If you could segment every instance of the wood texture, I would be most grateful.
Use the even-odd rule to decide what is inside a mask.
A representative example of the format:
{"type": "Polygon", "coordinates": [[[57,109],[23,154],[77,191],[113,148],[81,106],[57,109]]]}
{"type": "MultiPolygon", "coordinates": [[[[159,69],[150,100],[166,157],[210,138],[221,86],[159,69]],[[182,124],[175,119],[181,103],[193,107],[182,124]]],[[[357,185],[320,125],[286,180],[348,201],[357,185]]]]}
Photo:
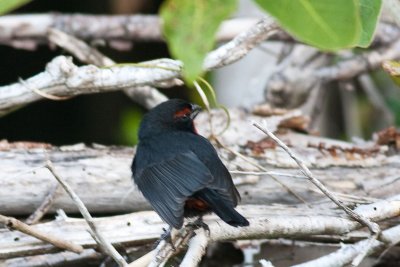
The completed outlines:
{"type": "MultiPolygon", "coordinates": [[[[149,209],[149,206],[132,182],[130,168],[131,161],[134,154],[134,149],[125,147],[107,147],[99,145],[86,146],[82,144],[61,147],[32,143],[8,143],[4,141],[0,144],[0,159],[2,163],[0,171],[0,214],[28,216],[39,206],[54,185],[55,180],[47,169],[43,168],[46,159],[50,159],[64,179],[69,183],[85,204],[91,213],[105,213],[129,212],[149,209]]],[[[358,154],[352,144],[316,137],[291,133],[280,134],[281,139],[292,147],[294,151],[304,159],[314,175],[318,178],[331,190],[341,194],[337,195],[344,201],[357,199],[361,201],[390,196],[399,193],[400,183],[398,172],[400,161],[398,156],[385,156],[385,145],[368,154],[372,145],[359,149],[358,154]],[[318,148],[323,142],[325,149],[318,148]],[[342,194],[352,194],[356,198],[342,194]]],[[[231,110],[232,119],[231,126],[219,139],[230,148],[247,156],[253,161],[274,172],[299,175],[300,173],[295,163],[283,150],[273,147],[260,152],[246,144],[250,141],[256,142],[265,137],[250,125],[249,120],[261,121],[265,118],[247,114],[242,111],[231,110]]],[[[242,196],[242,204],[269,204],[273,203],[290,204],[300,203],[298,199],[288,192],[267,175],[261,176],[234,174],[234,179],[242,196]]],[[[310,202],[325,199],[317,189],[303,178],[278,177],[280,181],[287,185],[305,200],[310,202]]],[[[222,148],[217,149],[230,170],[258,171],[256,167],[222,148]]],[[[63,209],[68,213],[77,213],[77,209],[65,193],[61,191],[55,198],[50,210],[63,209]]],[[[206,114],[201,114],[196,123],[201,133],[208,135],[208,123],[206,114]]],[[[283,119],[289,119],[287,115],[266,118],[269,128],[276,129],[283,119]]],[[[214,128],[217,133],[224,124],[224,118],[220,114],[214,118],[214,128]]]]}

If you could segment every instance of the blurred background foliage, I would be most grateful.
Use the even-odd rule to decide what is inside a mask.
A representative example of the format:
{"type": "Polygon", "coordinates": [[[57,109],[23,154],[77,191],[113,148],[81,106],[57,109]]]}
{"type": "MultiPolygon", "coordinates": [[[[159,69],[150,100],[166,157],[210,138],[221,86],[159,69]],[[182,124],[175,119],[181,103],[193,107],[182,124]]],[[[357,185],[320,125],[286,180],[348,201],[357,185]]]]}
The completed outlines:
{"type": "MultiPolygon", "coordinates": [[[[62,102],[40,101],[0,118],[0,137],[12,141],[24,140],[46,142],[58,145],[71,144],[79,142],[121,145],[134,145],[137,141],[137,132],[141,116],[147,111],[135,104],[121,92],[101,94],[84,95],[62,102]]],[[[21,4],[13,13],[46,13],[51,12],[101,14],[156,14],[160,11],[165,21],[164,33],[174,57],[184,61],[186,67],[185,74],[189,85],[200,74],[203,57],[214,44],[214,35],[219,23],[234,13],[236,3],[241,10],[244,1],[229,0],[229,9],[224,8],[222,0],[208,0],[206,5],[199,9],[192,1],[176,0],[83,0],[32,0],[0,0],[0,11],[6,12],[21,4]],[[177,2],[180,10],[187,10],[182,14],[176,15],[177,2]],[[182,49],[182,40],[193,40],[182,49]],[[172,25],[188,25],[192,26],[176,28],[172,25]],[[195,26],[203,35],[190,29],[195,26]],[[213,28],[208,27],[212,21],[213,28]]],[[[299,1],[283,0],[278,2],[270,0],[253,1],[276,18],[285,29],[300,40],[314,45],[325,51],[330,51],[357,46],[366,47],[371,40],[381,7],[381,1],[353,0],[327,1],[323,4],[318,0],[299,1]],[[299,20],[304,22],[300,28],[299,20]]],[[[336,89],[330,91],[324,100],[324,109],[329,119],[323,122],[320,131],[324,135],[336,138],[347,139],[356,136],[369,139],[372,133],[386,126],[382,122],[382,112],[371,104],[371,100],[356,82],[342,92],[338,89],[340,85],[336,83],[328,86],[336,89]],[[351,104],[355,107],[346,108],[343,99],[349,91],[356,100],[351,104]],[[349,131],[346,123],[356,130],[349,131]],[[351,109],[352,114],[344,112],[351,109]]],[[[0,84],[8,84],[16,81],[20,78],[27,78],[42,71],[48,61],[65,51],[49,46],[40,46],[36,51],[17,50],[7,46],[0,45],[0,54],[2,58],[0,84]]],[[[165,42],[135,42],[129,51],[118,51],[104,46],[98,48],[116,62],[137,62],[171,56],[165,42]]],[[[372,72],[371,76],[386,104],[394,116],[395,125],[400,126],[400,92],[385,71],[380,70],[372,72]]],[[[240,90],[245,94],[252,95],[252,86],[244,88],[240,83],[222,92],[222,86],[217,86],[217,95],[225,94],[223,104],[230,106],[238,106],[231,99],[237,98],[242,102],[240,90]]],[[[161,90],[169,97],[178,97],[202,103],[196,91],[183,87],[161,90]]],[[[226,80],[233,79],[245,71],[243,67],[221,78],[226,80]]],[[[218,83],[218,74],[211,73],[206,75],[206,79],[218,83]]],[[[259,47],[257,52],[269,53],[268,48],[259,47]]],[[[265,101],[257,98],[253,104],[265,101]]],[[[352,49],[355,54],[363,48],[352,49]]],[[[274,55],[274,61],[279,56],[274,55]]],[[[273,66],[274,62],[267,62],[273,66]]]]}

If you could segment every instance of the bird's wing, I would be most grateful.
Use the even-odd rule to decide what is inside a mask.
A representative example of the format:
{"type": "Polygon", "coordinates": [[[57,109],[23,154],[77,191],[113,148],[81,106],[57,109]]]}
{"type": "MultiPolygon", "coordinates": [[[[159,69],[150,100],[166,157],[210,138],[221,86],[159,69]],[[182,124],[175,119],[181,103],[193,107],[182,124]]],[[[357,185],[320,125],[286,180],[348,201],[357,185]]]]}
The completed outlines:
{"type": "Polygon", "coordinates": [[[183,223],[183,216],[185,200],[195,192],[205,187],[213,178],[209,170],[199,159],[193,152],[189,151],[184,153],[179,154],[173,158],[165,160],[156,164],[151,165],[144,169],[139,173],[135,175],[135,181],[139,188],[163,220],[177,229],[181,228],[183,223]]]}
{"type": "Polygon", "coordinates": [[[236,206],[240,200],[240,195],[233,183],[232,178],[228,170],[223,163],[219,157],[217,152],[210,142],[206,138],[202,137],[196,141],[201,142],[201,145],[196,152],[197,155],[206,149],[204,148],[208,148],[208,152],[207,155],[202,157],[203,161],[214,177],[215,177],[207,187],[215,190],[226,203],[232,206],[236,206]]]}
{"type": "Polygon", "coordinates": [[[233,183],[232,178],[229,172],[220,160],[214,162],[220,165],[218,168],[212,168],[212,172],[216,178],[212,180],[212,182],[206,187],[213,189],[218,192],[220,196],[225,202],[234,207],[237,205],[241,198],[239,193],[233,183]]]}

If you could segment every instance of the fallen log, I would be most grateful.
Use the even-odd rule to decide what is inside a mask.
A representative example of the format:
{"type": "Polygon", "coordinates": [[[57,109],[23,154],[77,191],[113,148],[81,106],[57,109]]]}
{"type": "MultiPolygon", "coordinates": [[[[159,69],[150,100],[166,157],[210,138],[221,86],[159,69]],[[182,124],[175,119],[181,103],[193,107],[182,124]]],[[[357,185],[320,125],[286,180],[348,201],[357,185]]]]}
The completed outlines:
{"type": "MultiPolygon", "coordinates": [[[[236,228],[220,222],[215,215],[205,216],[205,221],[210,227],[209,241],[217,241],[241,239],[290,238],[318,235],[346,234],[361,227],[359,223],[350,219],[340,210],[332,208],[332,202],[317,204],[311,209],[303,205],[298,207],[281,205],[271,206],[242,206],[238,208],[250,222],[250,227],[236,228]]],[[[114,244],[121,245],[126,247],[142,245],[156,240],[163,233],[162,228],[166,226],[153,211],[145,211],[129,214],[99,218],[95,219],[96,226],[108,240],[114,244]]],[[[19,232],[6,229],[0,229],[0,259],[59,252],[58,248],[19,232]]],[[[83,219],[65,218],[32,226],[37,230],[53,235],[82,246],[87,249],[97,247],[95,242],[89,233],[87,224],[83,219]]],[[[400,208],[400,194],[389,199],[366,205],[361,205],[354,211],[375,221],[398,217],[400,208]]]]}
{"type": "MultiPolygon", "coordinates": [[[[4,141],[0,143],[0,158],[2,165],[0,172],[0,214],[29,216],[43,201],[57,182],[43,165],[46,160],[50,159],[57,169],[83,201],[91,213],[116,213],[146,210],[150,207],[132,183],[130,165],[134,152],[134,148],[95,145],[89,146],[82,144],[70,146],[57,147],[46,144],[30,143],[9,143],[4,141]]],[[[226,147],[218,147],[218,151],[230,170],[261,172],[254,164],[259,165],[274,173],[274,178],[266,174],[262,175],[232,174],[242,196],[242,204],[268,204],[275,203],[298,204],[301,199],[307,203],[324,199],[320,192],[304,179],[298,177],[300,174],[296,165],[282,149],[273,146],[268,147],[268,140],[249,124],[249,120],[261,121],[266,118],[270,129],[276,129],[282,121],[298,117],[297,113],[265,118],[249,114],[242,111],[231,110],[232,121],[228,130],[218,138],[226,147]],[[278,179],[297,194],[290,193],[273,179],[278,179]],[[247,157],[247,161],[229,152],[236,151],[247,157]]],[[[280,133],[280,138],[291,146],[293,150],[303,158],[314,174],[330,189],[338,194],[342,201],[363,202],[397,194],[400,187],[398,172],[400,165],[400,158],[396,155],[388,157],[385,153],[386,146],[377,147],[372,145],[361,147],[349,143],[312,136],[292,133],[280,133]]],[[[77,209],[66,194],[61,190],[54,198],[49,212],[53,213],[58,209],[62,209],[68,213],[77,213],[77,209]]],[[[214,130],[218,133],[224,126],[225,120],[223,115],[213,116],[214,130]]],[[[204,114],[198,119],[199,131],[207,136],[209,132],[206,127],[208,117],[204,114]]]]}

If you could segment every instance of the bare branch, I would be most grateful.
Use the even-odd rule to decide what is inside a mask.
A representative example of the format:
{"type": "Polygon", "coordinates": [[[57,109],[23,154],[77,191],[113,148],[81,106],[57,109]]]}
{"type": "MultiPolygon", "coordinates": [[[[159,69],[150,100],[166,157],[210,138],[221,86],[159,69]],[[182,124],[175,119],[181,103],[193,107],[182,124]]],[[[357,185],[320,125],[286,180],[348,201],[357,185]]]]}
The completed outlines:
{"type": "Polygon", "coordinates": [[[372,234],[369,241],[364,249],[354,260],[352,264],[355,266],[359,265],[359,264],[367,254],[367,252],[370,248],[381,232],[380,228],[378,224],[373,222],[366,217],[355,212],[346,206],[333,194],[314,176],[305,164],[303,160],[295,155],[286,145],[271,132],[269,130],[255,122],[252,124],[267,135],[272,139],[281,147],[286,151],[293,160],[295,160],[304,175],[316,186],[329,198],[338,206],[346,212],[349,216],[353,218],[360,223],[368,227],[372,234]]]}
{"type": "MultiPolygon", "coordinates": [[[[114,15],[110,16],[102,15],[74,14],[54,14],[35,14],[2,16],[0,19],[0,29],[8,29],[0,31],[0,43],[18,48],[31,50],[36,48],[38,44],[46,43],[46,36],[49,28],[55,28],[84,40],[105,40],[117,49],[122,49],[130,46],[130,41],[163,41],[163,36],[161,32],[161,25],[159,17],[151,15],[114,15]]],[[[216,37],[217,41],[225,41],[230,40],[240,33],[251,27],[259,18],[237,18],[230,20],[224,21],[221,25],[216,37]]],[[[375,42],[383,42],[387,43],[397,38],[400,34],[399,29],[389,24],[385,24],[378,28],[375,37],[375,42]]],[[[287,33],[281,31],[272,37],[273,40],[295,42],[287,33]]]]}
{"type": "Polygon", "coordinates": [[[105,56],[96,49],[88,45],[84,42],[73,36],[67,34],[61,31],[54,28],[50,28],[48,32],[48,37],[49,41],[64,49],[70,53],[81,61],[86,63],[95,65],[99,67],[102,67],[115,65],[115,62],[109,58],[105,56]]]}
{"type": "MultiPolygon", "coordinates": [[[[121,90],[136,87],[141,87],[149,93],[145,97],[152,96],[159,103],[165,100],[159,93],[149,92],[148,86],[161,87],[175,85],[177,78],[181,76],[182,63],[169,59],[162,59],[128,65],[99,68],[91,65],[79,67],[73,64],[71,60],[63,56],[59,56],[52,60],[47,66],[45,71],[21,83],[0,87],[0,117],[22,106],[38,100],[45,94],[58,97],[72,96],[76,95],[121,90]]],[[[217,49],[215,53],[211,52],[209,57],[205,58],[204,69],[220,67],[239,59],[245,55],[257,44],[269,36],[270,31],[275,31],[276,27],[271,20],[263,20],[230,42],[217,49]]],[[[90,58],[85,54],[79,53],[80,58],[97,63],[110,63],[110,61],[100,57],[98,53],[90,58]]],[[[57,39],[58,43],[63,43],[67,37],[62,40],[54,32],[50,33],[52,40],[57,39]]],[[[65,45],[69,49],[75,50],[83,44],[65,45]]],[[[135,97],[139,96],[143,97],[141,91],[128,93],[135,97]]],[[[151,104],[156,101],[149,101],[147,105],[151,104]]]]}
{"type": "MultiPolygon", "coordinates": [[[[210,241],[241,239],[283,238],[287,237],[293,239],[313,235],[343,235],[361,227],[359,223],[345,216],[341,210],[329,209],[325,206],[316,206],[312,209],[281,205],[275,206],[255,205],[247,205],[238,207],[240,213],[250,220],[250,227],[235,228],[223,223],[215,216],[205,216],[205,222],[210,226],[210,241]]],[[[93,219],[97,226],[109,241],[123,245],[133,245],[151,242],[159,238],[165,225],[160,219],[155,212],[146,211],[117,216],[93,219]]],[[[34,255],[55,252],[54,248],[50,247],[45,243],[39,242],[33,238],[24,238],[23,234],[16,232],[12,234],[7,230],[0,230],[0,258],[7,258],[27,255],[34,255]],[[17,244],[15,238],[20,240],[17,244]]],[[[87,222],[82,219],[66,219],[68,220],[57,221],[36,225],[41,231],[62,237],[88,248],[97,246],[87,231],[87,222]]],[[[392,198],[367,205],[360,205],[355,211],[375,221],[380,221],[390,218],[397,218],[400,207],[400,194],[392,198]]]]}
{"type": "Polygon", "coordinates": [[[34,89],[51,95],[62,96],[71,96],[120,90],[130,88],[150,85],[159,86],[164,82],[175,78],[180,75],[181,63],[168,59],[162,59],[140,63],[133,66],[116,66],[108,68],[99,68],[91,65],[80,67],[73,64],[71,58],[62,56],[58,56],[48,63],[45,71],[28,79],[23,83],[18,83],[7,86],[0,87],[0,117],[17,108],[38,100],[43,97],[34,92],[34,89]]]}
{"type": "Polygon", "coordinates": [[[194,232],[191,227],[185,227],[179,230],[173,229],[171,235],[173,244],[164,240],[161,241],[155,250],[155,254],[153,258],[148,267],[164,266],[167,261],[174,255],[180,252],[193,236],[194,232]]]}
{"type": "Polygon", "coordinates": [[[56,183],[50,190],[49,192],[39,207],[27,218],[26,223],[30,225],[35,224],[40,221],[40,220],[47,212],[50,208],[55,198],[60,187],[60,183],[56,183]]]}
{"type": "Polygon", "coordinates": [[[118,253],[112,245],[97,229],[95,225],[94,221],[89,212],[83,203],[68,184],[57,174],[51,162],[47,160],[46,167],[53,175],[61,185],[64,189],[67,192],[78,207],[82,215],[85,219],[93,233],[95,240],[102,249],[117,262],[120,267],[128,266],[125,259],[118,253]]]}
{"type": "Polygon", "coordinates": [[[200,228],[195,231],[195,236],[191,238],[188,245],[188,249],[180,265],[182,267],[187,267],[198,266],[198,265],[206,251],[207,246],[208,242],[208,239],[206,235],[206,231],[202,228],[200,228]]]}
{"type": "Polygon", "coordinates": [[[4,224],[8,228],[13,230],[17,230],[23,233],[34,237],[47,243],[54,245],[56,247],[77,253],[81,253],[83,251],[83,247],[75,244],[71,242],[63,240],[57,237],[47,233],[44,233],[14,218],[0,215],[0,223],[4,224]]]}
{"type": "MultiPolygon", "coordinates": [[[[113,60],[107,57],[94,48],[89,46],[89,45],[73,36],[67,34],[56,29],[51,28],[49,31],[49,40],[54,43],[63,48],[83,62],[101,67],[107,66],[109,67],[116,64],[113,60]]],[[[134,101],[140,104],[146,108],[150,109],[167,100],[167,97],[152,86],[141,86],[123,89],[124,93],[134,101]]],[[[179,85],[183,83],[177,79],[172,79],[171,85],[167,86],[179,85]]]]}
{"type": "MultiPolygon", "coordinates": [[[[252,160],[238,152],[226,146],[217,138],[215,138],[216,141],[218,145],[227,150],[231,153],[238,157],[242,158],[245,161],[254,166],[265,173],[268,173],[268,170],[264,167],[259,164],[252,161],[252,160]]],[[[272,179],[286,190],[296,198],[301,201],[301,202],[306,203],[306,201],[294,191],[284,183],[277,178],[272,174],[268,174],[272,179]]]]}
{"type": "Polygon", "coordinates": [[[38,255],[7,259],[8,260],[0,261],[0,265],[4,267],[40,267],[59,266],[63,266],[67,265],[77,267],[84,267],[88,266],[88,260],[90,263],[99,262],[99,264],[104,257],[104,255],[98,252],[93,249],[85,249],[82,253],[78,254],[72,252],[66,251],[50,254],[38,255]]]}
{"type": "Polygon", "coordinates": [[[345,266],[351,263],[355,257],[367,251],[367,255],[371,254],[378,251],[382,251],[385,247],[397,244],[400,240],[400,226],[396,226],[383,231],[382,230],[381,238],[385,243],[376,240],[370,241],[370,239],[364,240],[352,245],[342,245],[342,248],[335,252],[314,260],[293,266],[294,267],[317,267],[321,266],[328,267],[338,267],[345,266]]]}
{"type": "MultiPolygon", "coordinates": [[[[105,16],[107,15],[67,14],[30,14],[28,15],[14,15],[2,16],[0,19],[0,29],[8,29],[0,31],[0,43],[18,48],[31,50],[36,49],[37,45],[46,43],[46,39],[47,33],[50,28],[55,28],[66,33],[87,41],[96,40],[105,40],[112,46],[117,49],[130,48],[130,41],[162,41],[164,40],[161,30],[161,24],[158,16],[150,15],[130,15],[132,16],[119,15],[105,16]],[[116,43],[126,45],[112,45],[116,43]]],[[[216,37],[217,41],[226,41],[230,40],[240,33],[250,28],[257,22],[258,18],[237,18],[230,20],[224,21],[221,25],[216,37]]],[[[287,34],[280,32],[273,39],[293,42],[293,39],[287,34]]]]}
{"type": "MultiPolygon", "coordinates": [[[[0,171],[0,213],[9,215],[28,216],[43,202],[54,179],[45,169],[38,168],[40,162],[44,162],[47,157],[57,164],[60,175],[67,178],[76,193],[81,197],[91,213],[128,213],[133,211],[150,209],[150,207],[138,190],[133,187],[130,166],[134,152],[133,147],[87,146],[80,144],[58,147],[40,143],[19,142],[15,143],[3,141],[0,144],[0,157],[2,164],[0,171]],[[35,188],[35,194],[31,193],[31,188],[35,188]],[[29,183],[30,187],[25,187],[29,183]]],[[[346,142],[288,132],[279,136],[283,140],[288,140],[292,145],[291,149],[305,158],[314,175],[333,191],[340,193],[339,199],[347,203],[364,203],[396,194],[400,185],[398,174],[399,157],[386,156],[386,146],[376,147],[372,144],[367,147],[359,146],[346,142]],[[349,199],[349,193],[355,196],[349,199]]],[[[288,174],[288,176],[301,175],[295,162],[277,146],[254,152],[247,142],[252,142],[262,145],[265,134],[248,126],[248,120],[262,121],[263,118],[230,108],[231,126],[219,139],[226,147],[247,157],[254,163],[269,171],[288,174]]],[[[237,186],[242,196],[242,204],[255,204],[274,203],[295,204],[302,203],[285,191],[268,176],[259,178],[256,184],[241,184],[237,186]]],[[[321,192],[315,187],[307,185],[304,179],[279,178],[309,204],[321,200],[321,192]]],[[[259,171],[259,168],[221,148],[216,149],[229,170],[259,171]]],[[[67,212],[75,213],[80,212],[65,192],[60,192],[48,213],[52,214],[61,207],[67,212]]],[[[200,134],[208,136],[207,114],[200,114],[196,119],[196,126],[200,134]]],[[[269,127],[276,129],[280,120],[276,116],[267,118],[269,127]]],[[[215,129],[218,133],[223,126],[223,117],[215,115],[215,129]]],[[[239,182],[242,175],[235,175],[239,182]]]]}
{"type": "Polygon", "coordinates": [[[281,147],[286,151],[293,160],[295,160],[304,175],[316,186],[329,198],[337,205],[341,208],[351,217],[362,224],[368,227],[372,233],[376,234],[380,232],[379,225],[370,221],[370,220],[356,213],[341,203],[342,202],[338,199],[313,175],[302,159],[297,156],[280,140],[271,132],[267,129],[259,124],[253,121],[253,125],[267,135],[272,139],[281,147]]]}
{"type": "MultiPolygon", "coordinates": [[[[357,76],[371,71],[380,68],[383,62],[389,60],[400,59],[400,42],[397,38],[380,47],[373,50],[366,50],[364,53],[351,55],[346,54],[335,64],[331,64],[331,60],[327,61],[328,55],[320,53],[322,60],[324,57],[326,62],[316,61],[320,63],[315,65],[304,64],[304,62],[294,62],[294,64],[288,65],[283,64],[284,68],[280,67],[272,74],[265,88],[266,99],[273,105],[289,108],[296,108],[303,104],[305,99],[307,99],[312,91],[318,89],[321,84],[325,84],[332,81],[345,81],[353,78],[357,76]]],[[[304,55],[296,55],[302,57],[304,55]]],[[[305,49],[310,51],[310,48],[305,49]]]]}
{"type": "Polygon", "coordinates": [[[367,52],[353,57],[349,59],[341,61],[337,64],[332,66],[321,68],[315,72],[315,79],[322,80],[325,82],[328,82],[334,80],[344,80],[349,79],[358,75],[377,68],[381,66],[384,61],[400,58],[400,41],[396,41],[391,44],[390,45],[379,50],[367,52]]]}
{"type": "Polygon", "coordinates": [[[211,52],[206,57],[203,65],[203,69],[208,70],[217,68],[225,66],[233,63],[237,61],[243,57],[251,50],[272,35],[278,31],[278,26],[272,18],[264,18],[255,25],[248,30],[236,36],[233,40],[211,52]]]}

